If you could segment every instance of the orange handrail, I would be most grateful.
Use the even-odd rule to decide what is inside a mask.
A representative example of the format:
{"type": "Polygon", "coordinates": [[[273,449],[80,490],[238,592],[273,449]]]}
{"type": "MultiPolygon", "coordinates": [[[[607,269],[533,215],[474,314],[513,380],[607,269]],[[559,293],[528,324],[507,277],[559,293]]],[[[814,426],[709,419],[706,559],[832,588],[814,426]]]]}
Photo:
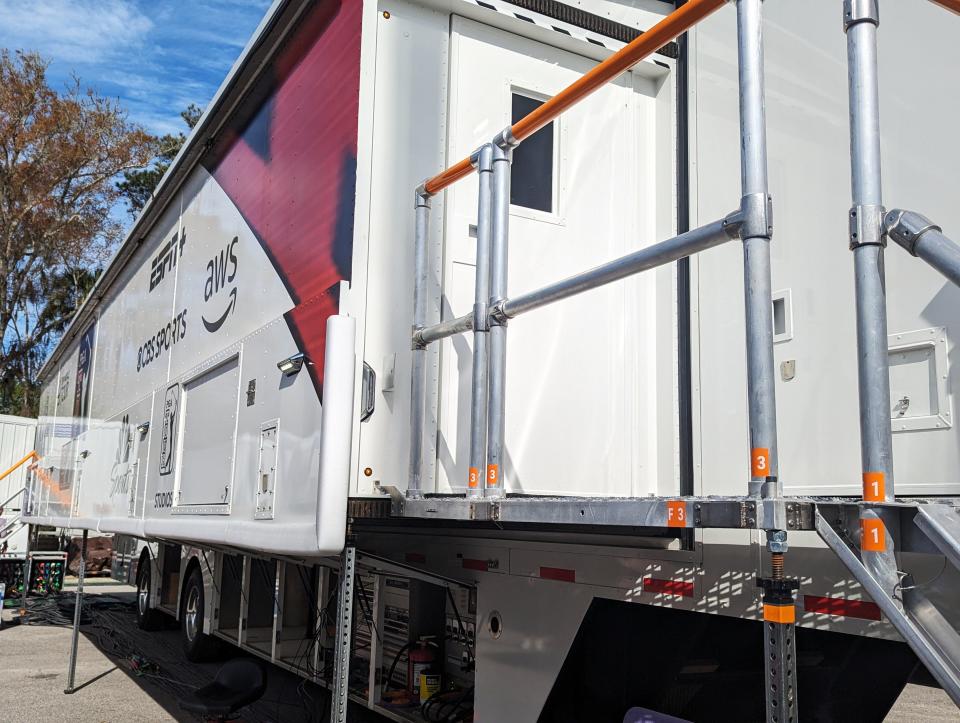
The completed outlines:
{"type": "Polygon", "coordinates": [[[39,455],[34,449],[0,475],[0,482],[15,471],[21,466],[32,459],[39,459],[39,455]]]}
{"type": "MultiPolygon", "coordinates": [[[[515,124],[510,129],[515,140],[522,141],[552,121],[565,111],[599,88],[683,33],[724,4],[727,0],[690,0],[618,51],[586,73],[515,124]]],[[[426,181],[423,189],[430,195],[435,194],[457,181],[469,175],[474,170],[469,156],[426,181]]],[[[960,3],[960,0],[934,0],[947,4],[960,3]]]]}
{"type": "Polygon", "coordinates": [[[960,15],[960,0],[931,0],[936,4],[944,8],[960,15]]]}

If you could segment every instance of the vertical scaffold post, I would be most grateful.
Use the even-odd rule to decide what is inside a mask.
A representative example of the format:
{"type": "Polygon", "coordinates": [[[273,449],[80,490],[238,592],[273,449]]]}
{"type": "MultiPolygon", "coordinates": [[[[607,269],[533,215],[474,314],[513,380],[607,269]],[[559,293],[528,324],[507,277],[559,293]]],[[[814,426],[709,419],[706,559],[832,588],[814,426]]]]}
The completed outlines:
{"type": "MultiPolygon", "coordinates": [[[[506,349],[507,320],[503,318],[491,318],[489,359],[488,446],[484,493],[487,498],[498,498],[504,494],[506,349]]],[[[492,233],[490,297],[490,308],[507,298],[509,216],[512,150],[517,143],[508,127],[496,137],[493,146],[493,186],[491,216],[492,220],[492,233]]]]}
{"type": "Polygon", "coordinates": [[[741,172],[743,225],[741,235],[743,241],[745,300],[747,375],[750,446],[750,472],[749,494],[753,496],[780,497],[778,464],[770,255],[770,243],[772,236],[772,206],[768,191],[761,0],[737,0],[741,153],[741,172]]]}
{"type": "Polygon", "coordinates": [[[488,143],[479,148],[477,164],[479,186],[476,251],[475,301],[473,309],[473,350],[469,464],[467,497],[483,497],[484,489],[480,482],[486,459],[487,443],[488,389],[488,342],[489,330],[488,307],[490,291],[491,218],[493,145],[488,143]]]}
{"type": "MultiPolygon", "coordinates": [[[[769,500],[783,496],[778,470],[770,250],[772,234],[772,204],[768,189],[766,143],[762,0],[737,0],[741,146],[742,216],[741,236],[743,240],[751,472],[749,493],[769,500]]],[[[766,717],[770,723],[794,723],[797,719],[794,591],[798,581],[784,578],[784,554],[787,550],[787,535],[784,530],[767,528],[766,534],[771,563],[771,578],[757,578],[763,590],[762,611],[764,631],[764,666],[766,717]]]]}
{"type": "Polygon", "coordinates": [[[70,657],[68,665],[68,673],[67,686],[63,693],[70,694],[75,693],[75,677],[78,648],[79,630],[81,615],[85,574],[88,531],[83,529],[79,561],[78,580],[76,593],[70,657]]]}
{"type": "MultiPolygon", "coordinates": [[[[869,502],[894,501],[894,491],[888,346],[884,269],[884,250],[886,239],[882,201],[877,48],[879,9],[877,0],[844,0],[844,30],[846,34],[848,66],[852,205],[849,215],[849,239],[854,258],[858,371],[863,499],[869,502]]],[[[863,508],[861,514],[861,558],[873,576],[899,605],[896,592],[899,585],[894,540],[898,532],[896,518],[880,510],[863,508]]]]}
{"type": "MultiPolygon", "coordinates": [[[[422,497],[423,439],[426,398],[426,347],[415,342],[412,346],[410,416],[410,459],[407,497],[415,499],[422,497]]],[[[426,325],[427,290],[428,280],[428,247],[429,219],[431,208],[430,196],[422,186],[415,191],[414,283],[414,308],[413,331],[417,331],[426,325]]]]}
{"type": "Polygon", "coordinates": [[[356,548],[352,540],[348,538],[341,557],[340,574],[334,654],[335,662],[332,690],[331,715],[330,723],[346,723],[347,719],[349,687],[349,669],[351,653],[351,644],[354,580],[355,576],[356,548]]]}
{"type": "Polygon", "coordinates": [[[883,259],[885,241],[881,186],[881,165],[877,55],[878,5],[876,0],[844,0],[844,26],[847,41],[851,154],[852,207],[850,211],[850,246],[854,256],[856,295],[856,307],[861,446],[865,499],[873,501],[892,501],[894,494],[886,307],[883,259]]]}

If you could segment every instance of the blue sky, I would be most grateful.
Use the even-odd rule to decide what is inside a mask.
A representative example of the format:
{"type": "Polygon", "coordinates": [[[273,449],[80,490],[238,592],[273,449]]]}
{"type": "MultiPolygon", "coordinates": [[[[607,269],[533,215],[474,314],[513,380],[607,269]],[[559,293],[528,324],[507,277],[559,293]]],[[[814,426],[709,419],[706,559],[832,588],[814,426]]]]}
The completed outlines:
{"type": "Polygon", "coordinates": [[[48,81],[58,89],[75,73],[84,85],[92,87],[102,95],[118,98],[133,120],[143,125],[151,133],[159,134],[186,131],[178,113],[192,102],[203,108],[212,97],[270,5],[268,0],[17,0],[1,0],[0,5],[0,48],[37,50],[51,62],[48,81]]]}

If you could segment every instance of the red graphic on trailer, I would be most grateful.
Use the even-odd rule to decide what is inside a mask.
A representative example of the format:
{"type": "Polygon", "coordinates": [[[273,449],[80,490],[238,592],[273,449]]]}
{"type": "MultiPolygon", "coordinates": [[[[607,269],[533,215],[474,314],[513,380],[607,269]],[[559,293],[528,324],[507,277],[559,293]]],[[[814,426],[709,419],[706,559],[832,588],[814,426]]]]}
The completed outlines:
{"type": "Polygon", "coordinates": [[[361,0],[324,1],[310,10],[265,76],[257,82],[240,113],[204,163],[244,217],[275,267],[295,305],[284,317],[299,347],[312,363],[308,367],[317,395],[321,394],[327,317],[338,312],[338,283],[351,278],[352,243],[356,169],[361,17],[361,0]]]}

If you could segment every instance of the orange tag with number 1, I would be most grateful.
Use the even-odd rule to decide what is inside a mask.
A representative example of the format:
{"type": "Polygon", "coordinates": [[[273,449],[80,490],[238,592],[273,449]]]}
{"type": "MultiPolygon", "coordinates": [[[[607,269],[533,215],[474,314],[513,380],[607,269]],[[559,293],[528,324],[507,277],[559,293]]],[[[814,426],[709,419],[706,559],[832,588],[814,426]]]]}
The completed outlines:
{"type": "Polygon", "coordinates": [[[881,519],[862,519],[861,524],[862,532],[861,549],[865,551],[878,552],[884,552],[886,548],[885,541],[885,528],[881,519]]]}
{"type": "Polygon", "coordinates": [[[885,476],[883,472],[864,472],[862,476],[863,482],[863,500],[873,502],[883,502],[885,498],[885,476]]]}

